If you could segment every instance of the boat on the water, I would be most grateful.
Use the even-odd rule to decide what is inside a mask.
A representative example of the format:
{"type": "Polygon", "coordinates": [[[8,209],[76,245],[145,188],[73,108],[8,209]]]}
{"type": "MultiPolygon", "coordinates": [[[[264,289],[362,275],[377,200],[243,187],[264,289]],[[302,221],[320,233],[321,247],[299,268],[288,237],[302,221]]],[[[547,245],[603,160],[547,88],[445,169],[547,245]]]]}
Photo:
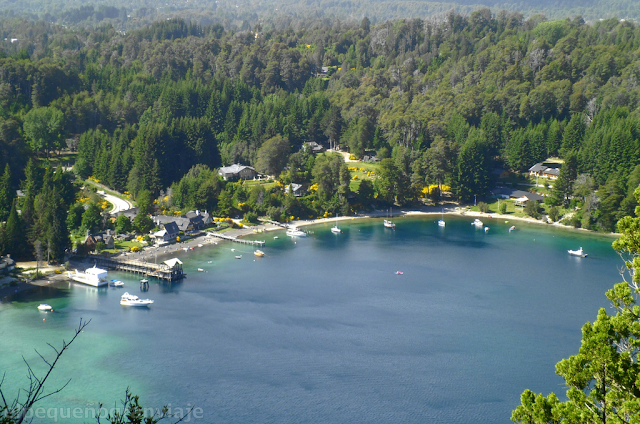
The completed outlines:
{"type": "Polygon", "coordinates": [[[385,219],[383,222],[384,227],[386,228],[390,228],[395,229],[395,223],[394,223],[390,220],[385,219]]]}
{"type": "Polygon", "coordinates": [[[295,227],[291,227],[286,231],[286,235],[292,237],[306,237],[306,233],[300,230],[297,227],[293,226],[295,227]]]}
{"type": "Polygon", "coordinates": [[[446,225],[446,222],[445,221],[441,219],[442,220],[438,220],[438,226],[443,227],[447,226],[446,225]]]}
{"type": "Polygon", "coordinates": [[[331,232],[335,234],[340,234],[342,232],[340,228],[339,228],[337,216],[336,217],[335,225],[331,228],[331,232]]]}
{"type": "Polygon", "coordinates": [[[568,253],[573,256],[583,257],[587,257],[588,255],[585,253],[584,252],[582,247],[581,246],[579,250],[568,250],[568,253]]]}
{"type": "Polygon", "coordinates": [[[484,231],[487,232],[489,231],[489,227],[484,227],[484,231]]]}
{"type": "Polygon", "coordinates": [[[278,239],[278,236],[275,236],[272,238],[277,239],[278,239]]]}
{"type": "Polygon", "coordinates": [[[403,272],[401,271],[396,271],[396,275],[403,275],[403,272]]]}
{"type": "Polygon", "coordinates": [[[75,272],[68,271],[68,277],[73,280],[81,283],[97,287],[103,286],[108,284],[107,277],[108,273],[107,270],[101,269],[94,266],[94,267],[87,269],[83,272],[78,271],[76,268],[75,272]]]}
{"type": "Polygon", "coordinates": [[[204,272],[204,269],[200,268],[198,268],[197,271],[202,272],[204,272]]]}
{"type": "Polygon", "coordinates": [[[142,284],[148,284],[149,282],[149,280],[147,279],[141,279],[140,282],[142,284]]]}
{"type": "Polygon", "coordinates": [[[254,255],[258,257],[261,257],[265,256],[265,253],[259,249],[254,251],[254,255]]]}
{"type": "Polygon", "coordinates": [[[477,227],[481,227],[479,228],[483,227],[483,222],[476,218],[471,224],[471,225],[475,225],[477,227]]]}
{"type": "Polygon", "coordinates": [[[112,287],[116,287],[117,288],[125,286],[123,285],[125,284],[121,281],[117,280],[110,280],[112,281],[108,284],[112,287]]]}
{"type": "Polygon", "coordinates": [[[510,232],[516,229],[516,228],[515,224],[513,227],[512,225],[509,229],[509,233],[510,232]]]}
{"type": "Polygon", "coordinates": [[[141,299],[137,296],[127,293],[122,294],[120,304],[124,306],[146,307],[154,303],[154,301],[149,299],[141,299]]]}
{"type": "Polygon", "coordinates": [[[242,257],[242,255],[239,255],[235,256],[235,259],[241,259],[242,257]]]}
{"type": "Polygon", "coordinates": [[[52,311],[53,309],[51,305],[45,303],[41,303],[37,308],[41,311],[52,311]]]}

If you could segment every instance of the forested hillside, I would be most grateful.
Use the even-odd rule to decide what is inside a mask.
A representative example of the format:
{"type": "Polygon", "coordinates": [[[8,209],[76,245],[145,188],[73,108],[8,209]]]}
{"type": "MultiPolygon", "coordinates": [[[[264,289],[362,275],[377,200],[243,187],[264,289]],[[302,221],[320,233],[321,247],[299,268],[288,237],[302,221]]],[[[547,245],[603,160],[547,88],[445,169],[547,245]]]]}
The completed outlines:
{"type": "MultiPolygon", "coordinates": [[[[110,28],[73,31],[43,23],[15,19],[0,21],[0,30],[7,34],[18,31],[29,36],[20,43],[4,43],[0,55],[0,166],[8,165],[9,182],[2,187],[8,198],[25,176],[24,167],[30,158],[42,161],[64,147],[78,151],[74,171],[81,178],[93,177],[112,188],[130,192],[133,197],[150,192],[161,210],[207,209],[224,216],[231,214],[269,215],[274,218],[318,216],[328,213],[346,214],[372,205],[419,204],[426,193],[437,200],[438,192],[427,187],[448,185],[455,198],[463,202],[487,195],[495,182],[494,168],[507,168],[517,173],[553,155],[564,159],[559,178],[545,202],[556,207],[580,207],[572,223],[609,232],[619,217],[629,214],[637,204],[632,193],[640,182],[639,98],[640,64],[640,27],[613,19],[586,25],[582,19],[545,22],[540,16],[525,21],[519,13],[501,12],[493,16],[487,8],[467,17],[450,13],[444,21],[413,19],[373,24],[367,19],[352,25],[309,19],[299,31],[290,26],[282,30],[257,27],[252,31],[231,31],[219,25],[202,26],[177,20],[165,21],[125,34],[110,28]],[[326,146],[339,145],[357,158],[374,155],[381,160],[372,177],[355,181],[340,156],[315,155],[301,145],[313,141],[326,146]],[[277,179],[280,186],[251,186],[221,181],[212,169],[234,163],[248,164],[277,179]],[[308,185],[311,194],[300,199],[283,195],[282,186],[293,182],[308,185]]],[[[30,202],[41,190],[32,188],[25,198],[30,202]]],[[[3,212],[8,217],[11,199],[3,201],[3,212]]],[[[79,218],[67,222],[71,229],[80,224],[79,218]]]]}
{"type": "Polygon", "coordinates": [[[120,30],[129,30],[145,26],[155,21],[180,18],[202,25],[221,24],[228,29],[245,30],[258,24],[272,26],[281,30],[288,25],[301,25],[301,20],[314,19],[330,19],[334,23],[338,21],[359,22],[365,15],[375,23],[396,19],[438,17],[450,11],[466,15],[483,8],[500,9],[520,12],[527,18],[537,14],[543,14],[552,20],[580,16],[590,22],[614,17],[631,20],[640,20],[640,4],[634,0],[546,0],[534,1],[458,0],[436,1],[362,0],[339,1],[329,0],[310,0],[300,1],[220,0],[216,1],[196,0],[168,3],[143,1],[97,0],[90,2],[75,0],[28,0],[17,2],[13,0],[0,0],[0,11],[9,17],[23,17],[33,20],[43,19],[47,22],[74,27],[95,27],[99,25],[109,24],[120,30]]]}

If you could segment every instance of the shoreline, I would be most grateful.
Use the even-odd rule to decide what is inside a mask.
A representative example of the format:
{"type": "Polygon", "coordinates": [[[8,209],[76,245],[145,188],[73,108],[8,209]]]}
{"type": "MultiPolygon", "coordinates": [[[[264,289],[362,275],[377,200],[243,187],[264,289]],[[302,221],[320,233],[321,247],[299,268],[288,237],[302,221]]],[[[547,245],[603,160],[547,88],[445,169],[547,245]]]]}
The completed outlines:
{"type": "MultiPolygon", "coordinates": [[[[519,217],[506,214],[492,213],[486,213],[471,211],[464,207],[454,206],[456,207],[425,207],[418,209],[402,209],[392,214],[390,218],[413,216],[442,216],[440,215],[478,218],[483,217],[489,219],[524,222],[530,224],[538,224],[562,230],[575,231],[596,236],[611,238],[618,238],[620,233],[599,233],[589,230],[563,225],[558,222],[548,223],[528,217],[519,217]]],[[[232,246],[234,242],[212,238],[205,233],[182,242],[160,247],[149,247],[137,253],[123,252],[118,257],[148,262],[155,261],[162,261],[186,254],[192,250],[209,246],[232,246]]],[[[0,287],[0,303],[15,295],[41,287],[50,285],[68,278],[64,274],[54,274],[32,281],[23,281],[13,286],[6,285],[0,287]]],[[[346,216],[290,221],[289,226],[304,227],[342,221],[383,218],[388,216],[387,211],[376,210],[368,213],[346,216]]],[[[266,234],[275,231],[285,231],[284,228],[268,223],[262,223],[255,226],[233,229],[225,232],[224,234],[240,238],[253,235],[266,234]]],[[[81,261],[74,261],[78,265],[91,263],[92,259],[88,257],[81,261]]]]}

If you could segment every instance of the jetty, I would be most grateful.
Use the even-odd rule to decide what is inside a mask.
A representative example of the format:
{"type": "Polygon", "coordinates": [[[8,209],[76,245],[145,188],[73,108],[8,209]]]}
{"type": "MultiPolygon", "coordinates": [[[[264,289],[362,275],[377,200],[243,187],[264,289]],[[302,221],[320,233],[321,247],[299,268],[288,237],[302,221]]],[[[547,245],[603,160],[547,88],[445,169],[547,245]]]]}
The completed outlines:
{"type": "Polygon", "coordinates": [[[252,240],[248,240],[236,237],[218,233],[214,232],[207,232],[207,236],[212,237],[219,239],[243,244],[260,246],[261,247],[265,245],[266,241],[252,240]]]}
{"type": "Polygon", "coordinates": [[[145,262],[137,260],[118,258],[97,257],[93,258],[98,266],[102,268],[111,269],[133,273],[143,276],[156,278],[171,282],[183,279],[187,275],[183,272],[182,263],[179,259],[175,258],[165,261],[160,264],[145,262]]]}

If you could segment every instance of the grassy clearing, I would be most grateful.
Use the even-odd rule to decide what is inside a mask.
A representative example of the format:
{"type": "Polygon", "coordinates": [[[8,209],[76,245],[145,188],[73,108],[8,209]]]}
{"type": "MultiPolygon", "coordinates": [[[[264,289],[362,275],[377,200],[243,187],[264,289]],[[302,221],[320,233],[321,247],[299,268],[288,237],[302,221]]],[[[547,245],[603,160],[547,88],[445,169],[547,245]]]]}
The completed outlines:
{"type": "Polygon", "coordinates": [[[360,184],[362,180],[368,180],[373,181],[377,172],[379,167],[377,163],[360,163],[349,162],[347,165],[349,169],[351,178],[350,187],[350,191],[358,191],[360,184]],[[373,172],[373,175],[369,174],[373,172]]]}
{"type": "Polygon", "coordinates": [[[245,179],[244,184],[248,186],[262,186],[267,190],[271,188],[276,186],[276,182],[275,181],[257,180],[246,180],[245,179]]]}

